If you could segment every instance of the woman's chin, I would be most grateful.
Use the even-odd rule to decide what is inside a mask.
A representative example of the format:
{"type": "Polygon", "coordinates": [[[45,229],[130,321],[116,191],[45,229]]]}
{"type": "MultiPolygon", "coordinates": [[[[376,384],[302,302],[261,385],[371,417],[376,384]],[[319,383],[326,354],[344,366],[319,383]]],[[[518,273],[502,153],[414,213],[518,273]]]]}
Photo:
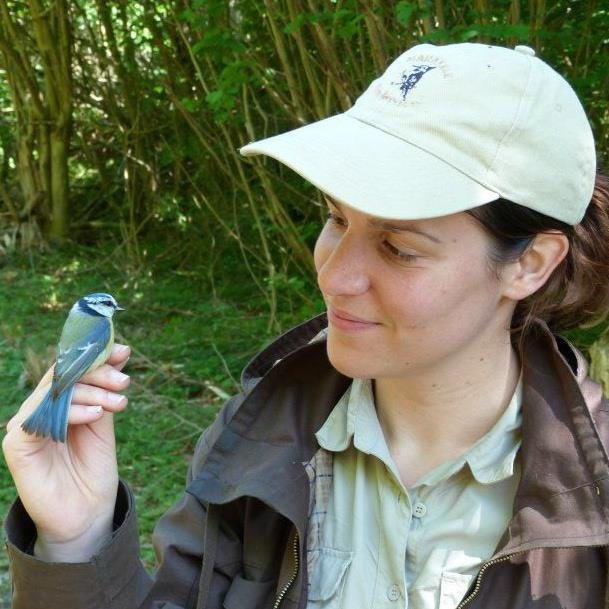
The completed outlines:
{"type": "Polygon", "coordinates": [[[337,371],[346,376],[352,378],[373,378],[375,370],[374,362],[369,359],[370,354],[366,353],[361,350],[349,349],[342,345],[335,345],[331,339],[328,339],[327,348],[328,357],[331,364],[337,371]]]}

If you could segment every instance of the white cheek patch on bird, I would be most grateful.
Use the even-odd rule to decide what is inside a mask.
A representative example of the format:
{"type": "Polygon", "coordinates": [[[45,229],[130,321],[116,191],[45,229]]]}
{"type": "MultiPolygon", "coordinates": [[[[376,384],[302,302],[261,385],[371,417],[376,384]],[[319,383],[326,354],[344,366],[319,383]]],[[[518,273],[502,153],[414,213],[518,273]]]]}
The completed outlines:
{"type": "Polygon", "coordinates": [[[34,412],[20,425],[25,432],[40,437],[50,437],[57,442],[66,442],[69,410],[75,383],[85,375],[94,370],[104,363],[112,350],[114,339],[113,323],[112,319],[114,312],[124,310],[111,295],[103,293],[92,293],[78,300],[73,306],[64,325],[57,349],[57,359],[51,387],[34,412]]]}

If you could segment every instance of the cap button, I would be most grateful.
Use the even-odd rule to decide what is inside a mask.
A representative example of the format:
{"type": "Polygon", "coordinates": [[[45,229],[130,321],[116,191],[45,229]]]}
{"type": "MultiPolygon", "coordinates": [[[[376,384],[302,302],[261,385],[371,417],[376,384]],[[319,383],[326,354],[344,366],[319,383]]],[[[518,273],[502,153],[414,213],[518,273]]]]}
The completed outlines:
{"type": "Polygon", "coordinates": [[[514,47],[514,50],[523,54],[531,56],[535,56],[536,53],[534,49],[528,46],[524,45],[518,45],[514,47]]]}

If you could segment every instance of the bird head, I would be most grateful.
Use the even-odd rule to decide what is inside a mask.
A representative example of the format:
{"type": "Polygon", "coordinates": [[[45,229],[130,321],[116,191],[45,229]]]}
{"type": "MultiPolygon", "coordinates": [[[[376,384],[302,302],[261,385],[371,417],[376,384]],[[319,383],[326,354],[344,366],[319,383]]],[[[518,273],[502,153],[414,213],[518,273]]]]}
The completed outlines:
{"type": "Polygon", "coordinates": [[[111,318],[116,311],[124,311],[125,309],[118,305],[117,301],[110,294],[104,293],[92,293],[80,299],[75,305],[83,312],[92,315],[99,315],[104,317],[111,318]]]}

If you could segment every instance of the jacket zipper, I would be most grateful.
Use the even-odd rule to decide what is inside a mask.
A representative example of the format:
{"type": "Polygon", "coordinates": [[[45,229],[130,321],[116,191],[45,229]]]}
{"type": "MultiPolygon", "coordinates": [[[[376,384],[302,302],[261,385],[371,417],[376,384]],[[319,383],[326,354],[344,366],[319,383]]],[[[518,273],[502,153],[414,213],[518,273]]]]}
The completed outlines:
{"type": "Polygon", "coordinates": [[[477,576],[475,586],[473,591],[465,598],[461,602],[455,609],[461,609],[471,601],[475,597],[479,590],[481,585],[482,577],[487,568],[494,564],[496,564],[508,560],[513,557],[525,552],[519,552],[501,558],[489,561],[483,564],[477,576]]]}
{"type": "MultiPolygon", "coordinates": [[[[489,561],[483,564],[477,576],[475,586],[472,592],[460,602],[456,609],[461,609],[470,603],[477,594],[481,586],[482,578],[486,570],[491,566],[508,560],[521,554],[524,554],[536,549],[543,549],[543,547],[532,548],[504,556],[500,558],[489,561]]],[[[555,547],[554,549],[569,549],[574,546],[555,547]]]]}
{"type": "Polygon", "coordinates": [[[298,556],[299,536],[297,531],[294,538],[293,551],[295,563],[294,569],[288,581],[283,588],[277,597],[274,604],[273,609],[278,609],[280,603],[295,579],[298,572],[299,566],[299,554],[298,556]]]}

